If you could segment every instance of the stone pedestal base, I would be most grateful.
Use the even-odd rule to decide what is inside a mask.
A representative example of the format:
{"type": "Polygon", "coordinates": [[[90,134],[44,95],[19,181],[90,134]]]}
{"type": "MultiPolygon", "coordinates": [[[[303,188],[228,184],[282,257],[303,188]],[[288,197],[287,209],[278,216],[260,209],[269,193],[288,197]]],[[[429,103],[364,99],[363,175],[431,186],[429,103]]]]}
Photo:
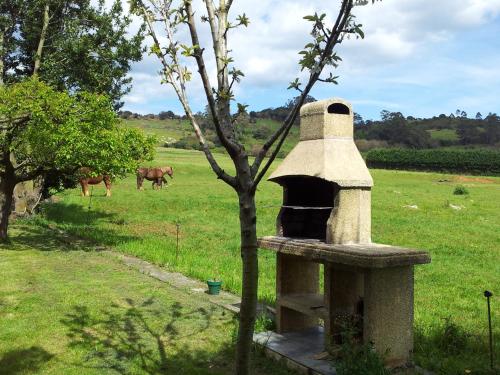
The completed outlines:
{"type": "Polygon", "coordinates": [[[389,367],[398,367],[410,364],[412,360],[413,342],[413,306],[414,264],[421,264],[431,262],[426,252],[373,244],[361,245],[339,245],[327,244],[317,241],[296,240],[279,237],[268,237],[260,240],[260,246],[277,251],[277,329],[279,333],[298,331],[318,326],[319,320],[323,320],[325,331],[325,348],[331,348],[330,344],[340,344],[342,340],[342,331],[348,325],[356,331],[359,342],[370,343],[383,358],[389,367]],[[320,293],[319,282],[319,263],[324,263],[324,293],[320,293]]]}
{"type": "Polygon", "coordinates": [[[364,341],[373,343],[377,352],[384,355],[386,363],[392,367],[398,367],[411,363],[413,347],[413,337],[414,277],[413,266],[382,269],[372,269],[367,271],[364,278],[365,288],[363,327],[364,341]]]}

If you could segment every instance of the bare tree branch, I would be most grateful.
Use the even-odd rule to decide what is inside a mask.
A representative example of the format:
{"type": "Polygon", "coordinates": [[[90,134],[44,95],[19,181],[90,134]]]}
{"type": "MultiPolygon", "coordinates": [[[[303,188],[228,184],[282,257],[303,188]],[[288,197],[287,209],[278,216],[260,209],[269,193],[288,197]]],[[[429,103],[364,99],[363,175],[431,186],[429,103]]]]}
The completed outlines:
{"type": "MultiPolygon", "coordinates": [[[[221,69],[221,61],[219,53],[219,46],[218,29],[216,21],[215,7],[213,1],[214,0],[203,0],[206,6],[208,17],[208,22],[210,26],[213,48],[216,61],[217,71],[219,72],[221,69]]],[[[220,90],[223,85],[223,81],[218,73],[218,89],[220,90]]]]}
{"type": "MultiPolygon", "coordinates": [[[[157,54],[164,68],[164,74],[166,75],[167,81],[174,89],[182,106],[192,125],[196,136],[214,173],[221,179],[234,188],[236,185],[236,181],[234,177],[226,173],[218,164],[209,148],[204,136],[190,107],[186,93],[185,82],[183,78],[183,74],[180,70],[180,65],[177,59],[176,52],[172,52],[173,65],[169,64],[161,50],[161,46],[149,16],[145,7],[141,5],[141,8],[144,18],[157,49],[157,54]],[[174,70],[179,78],[180,84],[177,84],[175,77],[171,74],[174,70]]],[[[173,43],[173,35],[170,26],[167,27],[167,34],[170,42],[173,43]]],[[[163,10],[164,13],[168,12],[168,8],[163,10]]]]}
{"type": "MultiPolygon", "coordinates": [[[[217,109],[215,99],[212,92],[212,89],[202,54],[203,50],[200,45],[199,39],[191,3],[187,3],[186,10],[188,18],[188,22],[192,43],[194,47],[194,54],[207,99],[211,114],[217,134],[222,144],[233,157],[238,150],[240,148],[228,139],[221,125],[220,118],[217,109]]],[[[212,0],[207,0],[208,2],[212,0]]]]}
{"type": "Polygon", "coordinates": [[[44,172],[44,168],[42,167],[40,167],[32,171],[24,173],[18,176],[16,176],[16,183],[28,181],[32,180],[39,176],[44,172]]]}
{"type": "Polygon", "coordinates": [[[255,160],[252,166],[252,173],[255,177],[253,189],[255,189],[265,174],[276,157],[284,142],[306,98],[313,86],[320,77],[326,63],[334,48],[338,43],[348,21],[353,5],[353,0],[343,0],[341,8],[325,48],[321,55],[318,69],[311,74],[307,84],[294,107],[285,120],[283,124],[270,138],[264,145],[255,160]],[[279,141],[264,167],[258,172],[261,164],[269,150],[279,137],[279,141]]]}

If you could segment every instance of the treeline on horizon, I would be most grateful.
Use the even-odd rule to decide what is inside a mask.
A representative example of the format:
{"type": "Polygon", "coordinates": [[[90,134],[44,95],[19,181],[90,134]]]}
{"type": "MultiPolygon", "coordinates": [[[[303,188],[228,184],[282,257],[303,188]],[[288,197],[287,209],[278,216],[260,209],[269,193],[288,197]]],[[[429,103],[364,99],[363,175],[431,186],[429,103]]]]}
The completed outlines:
{"type": "MultiPolygon", "coordinates": [[[[443,114],[429,118],[416,118],[412,116],[405,116],[400,112],[381,111],[381,120],[364,120],[361,115],[354,113],[355,138],[360,151],[367,151],[376,148],[387,148],[391,147],[421,149],[456,146],[468,146],[477,147],[500,148],[500,117],[495,113],[482,114],[478,112],[471,119],[465,111],[457,109],[455,113],[447,115],[443,114]]],[[[236,116],[240,116],[242,127],[250,127],[260,119],[283,122],[297,99],[295,98],[280,107],[247,112],[245,106],[236,116]]],[[[163,111],[156,115],[154,114],[142,115],[128,111],[120,111],[119,116],[125,119],[156,119],[165,120],[169,119],[186,120],[185,116],[180,116],[171,111],[163,111]]],[[[210,117],[201,112],[196,115],[203,120],[205,126],[210,127],[210,117]]],[[[314,98],[309,96],[305,102],[314,102],[314,98]]],[[[262,132],[263,128],[257,131],[262,132]]],[[[295,124],[299,126],[299,121],[295,124]]]]}

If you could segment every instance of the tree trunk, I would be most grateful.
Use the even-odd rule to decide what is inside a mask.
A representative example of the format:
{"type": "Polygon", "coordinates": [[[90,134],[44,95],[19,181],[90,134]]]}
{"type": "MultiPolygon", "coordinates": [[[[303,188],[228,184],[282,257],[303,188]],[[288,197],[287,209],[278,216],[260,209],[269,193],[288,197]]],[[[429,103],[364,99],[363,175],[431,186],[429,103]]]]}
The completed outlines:
{"type": "Polygon", "coordinates": [[[255,192],[238,192],[240,211],[241,245],[242,269],[243,273],[242,284],[242,297],[240,313],[238,337],[236,351],[236,375],[246,375],[250,373],[250,359],[254,328],[256,317],[258,281],[258,255],[256,225],[256,217],[255,192]]]}
{"type": "Polygon", "coordinates": [[[0,182],[0,242],[6,242],[8,238],[7,232],[8,230],[9,219],[12,209],[13,197],[14,189],[16,184],[14,175],[6,171],[0,182]]]}
{"type": "Polygon", "coordinates": [[[4,34],[5,36],[4,31],[3,29],[0,29],[0,87],[3,86],[4,82],[3,83],[4,69],[4,34]]]}
{"type": "Polygon", "coordinates": [[[47,3],[44,8],[44,17],[43,21],[42,28],[38,45],[37,50],[35,57],[33,75],[37,75],[41,65],[41,61],[48,27],[50,19],[49,18],[49,4],[47,3]]]}

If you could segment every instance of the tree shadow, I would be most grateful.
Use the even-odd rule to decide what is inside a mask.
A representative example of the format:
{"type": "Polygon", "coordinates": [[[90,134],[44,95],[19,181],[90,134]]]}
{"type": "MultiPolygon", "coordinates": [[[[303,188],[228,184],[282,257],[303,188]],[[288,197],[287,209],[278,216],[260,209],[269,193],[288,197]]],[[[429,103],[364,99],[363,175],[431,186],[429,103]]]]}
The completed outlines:
{"type": "Polygon", "coordinates": [[[111,229],[97,228],[93,226],[84,226],[80,227],[76,230],[70,228],[65,231],[60,230],[54,225],[27,224],[21,222],[10,225],[9,232],[9,241],[5,243],[0,243],[0,249],[4,250],[19,251],[28,250],[32,249],[42,251],[101,251],[106,249],[106,246],[111,246],[128,241],[134,240],[136,237],[128,235],[122,235],[111,229]],[[93,240],[82,236],[86,231],[92,231],[95,238],[100,240],[93,240]]]}
{"type": "Polygon", "coordinates": [[[115,304],[100,312],[98,317],[90,313],[86,306],[76,306],[61,322],[68,327],[69,346],[86,352],[82,362],[73,364],[76,366],[100,370],[111,369],[121,374],[140,373],[152,374],[173,373],[191,373],[188,369],[199,370],[204,368],[211,359],[205,351],[186,346],[186,338],[191,342],[207,339],[203,334],[211,325],[215,307],[211,306],[209,310],[203,308],[187,309],[177,302],[173,303],[166,309],[161,307],[153,297],[139,303],[127,298],[124,306],[115,304]]]}
{"type": "Polygon", "coordinates": [[[0,249],[19,250],[26,250],[26,248],[33,248],[44,251],[60,250],[67,251],[79,250],[88,251],[102,250],[105,246],[115,246],[119,244],[137,239],[137,237],[119,231],[116,226],[125,224],[124,220],[119,218],[117,214],[93,209],[91,210],[76,204],[52,203],[41,206],[41,214],[45,219],[38,217],[16,219],[9,228],[9,242],[3,245],[0,242],[0,249]],[[105,221],[116,225],[112,226],[100,225],[99,221],[105,221]]]}
{"type": "Polygon", "coordinates": [[[5,250],[20,251],[32,249],[42,251],[74,251],[76,250],[91,251],[99,250],[98,246],[82,239],[78,239],[55,229],[51,229],[37,225],[25,225],[15,223],[9,229],[9,241],[5,243],[0,243],[0,249],[5,250]]]}
{"type": "Polygon", "coordinates": [[[5,353],[0,359],[0,374],[7,374],[11,375],[20,374],[33,373],[37,372],[44,363],[49,361],[55,356],[49,353],[42,348],[37,346],[33,346],[27,349],[16,349],[5,353]]]}
{"type": "Polygon", "coordinates": [[[74,203],[54,202],[49,204],[44,204],[41,209],[42,213],[48,220],[59,224],[85,226],[86,225],[90,225],[95,222],[103,219],[109,221],[115,219],[117,215],[114,213],[97,210],[93,208],[90,208],[74,203]]]}
{"type": "Polygon", "coordinates": [[[89,209],[77,204],[67,204],[63,202],[57,202],[43,206],[42,213],[47,220],[54,223],[59,227],[63,228],[66,232],[74,236],[91,241],[98,245],[113,246],[136,239],[137,237],[119,231],[117,226],[124,225],[126,222],[115,213],[102,211],[94,209],[89,209]],[[102,222],[110,223],[116,225],[102,225],[102,222]]]}

